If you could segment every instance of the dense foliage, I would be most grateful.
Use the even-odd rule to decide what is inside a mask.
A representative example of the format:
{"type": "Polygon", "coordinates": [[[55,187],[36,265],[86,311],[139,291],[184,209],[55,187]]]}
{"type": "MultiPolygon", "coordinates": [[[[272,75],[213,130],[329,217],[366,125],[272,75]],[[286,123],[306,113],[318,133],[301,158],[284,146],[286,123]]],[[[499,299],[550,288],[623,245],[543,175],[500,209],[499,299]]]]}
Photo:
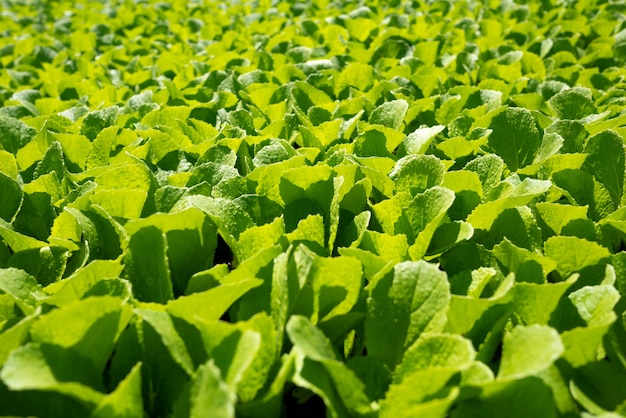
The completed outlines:
{"type": "Polygon", "coordinates": [[[292,1],[0,0],[0,415],[60,417],[140,417],[144,416],[241,417],[319,416],[340,417],[617,417],[626,414],[626,259],[626,199],[624,191],[626,116],[626,4],[620,0],[540,0],[292,1]]]}

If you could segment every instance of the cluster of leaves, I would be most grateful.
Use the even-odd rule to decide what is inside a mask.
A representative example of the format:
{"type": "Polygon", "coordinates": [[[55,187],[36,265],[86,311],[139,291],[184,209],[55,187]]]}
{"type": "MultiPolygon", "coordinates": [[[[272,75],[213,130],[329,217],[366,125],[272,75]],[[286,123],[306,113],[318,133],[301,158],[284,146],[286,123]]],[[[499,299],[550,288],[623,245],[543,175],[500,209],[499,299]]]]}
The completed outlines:
{"type": "Polygon", "coordinates": [[[0,415],[123,417],[161,416],[266,417],[291,416],[368,417],[615,417],[626,414],[626,285],[626,198],[624,192],[626,112],[626,5],[620,1],[326,1],[175,1],[119,0],[68,2],[0,0],[0,415]]]}

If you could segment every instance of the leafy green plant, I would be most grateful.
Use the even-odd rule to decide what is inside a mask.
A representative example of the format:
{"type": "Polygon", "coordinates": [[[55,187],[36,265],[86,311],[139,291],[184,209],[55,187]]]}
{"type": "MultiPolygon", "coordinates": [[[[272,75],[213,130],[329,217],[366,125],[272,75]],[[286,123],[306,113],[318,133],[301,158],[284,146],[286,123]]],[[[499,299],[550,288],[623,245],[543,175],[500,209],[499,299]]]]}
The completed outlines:
{"type": "Polygon", "coordinates": [[[350,417],[626,417],[626,218],[624,190],[626,117],[626,8],[620,1],[327,1],[211,1],[166,2],[119,0],[67,2],[0,0],[0,415],[62,417],[274,417],[307,416],[350,417]]]}

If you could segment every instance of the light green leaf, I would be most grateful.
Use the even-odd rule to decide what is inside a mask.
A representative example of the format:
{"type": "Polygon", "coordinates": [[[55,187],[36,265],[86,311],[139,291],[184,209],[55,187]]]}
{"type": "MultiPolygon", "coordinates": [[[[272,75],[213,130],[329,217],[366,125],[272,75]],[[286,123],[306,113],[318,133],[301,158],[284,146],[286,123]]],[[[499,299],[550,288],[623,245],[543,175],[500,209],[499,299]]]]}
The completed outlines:
{"type": "Polygon", "coordinates": [[[30,343],[15,350],[10,354],[0,373],[0,378],[7,387],[14,391],[37,390],[55,392],[69,396],[93,408],[102,401],[105,395],[98,391],[103,389],[100,381],[100,376],[91,363],[74,352],[54,345],[30,343]]]}
{"type": "Polygon", "coordinates": [[[507,109],[494,117],[490,126],[493,131],[489,137],[488,144],[504,161],[511,171],[515,171],[522,167],[532,163],[539,150],[541,143],[541,136],[531,112],[522,108],[505,108],[507,109]]]}
{"type": "Polygon", "coordinates": [[[545,255],[551,258],[556,262],[558,271],[564,279],[571,274],[580,270],[585,267],[597,264],[603,259],[609,257],[609,251],[605,248],[594,242],[576,237],[554,236],[545,241],[544,246],[545,255]]]}
{"type": "Polygon", "coordinates": [[[379,124],[394,129],[399,129],[403,121],[409,106],[405,100],[399,99],[401,100],[395,100],[383,103],[374,110],[370,116],[369,121],[372,124],[379,124]]]}
{"type": "MultiPolygon", "coordinates": [[[[239,244],[236,249],[237,254],[236,257],[240,262],[249,258],[265,248],[275,245],[285,233],[285,228],[283,219],[279,217],[272,222],[264,225],[251,227],[247,229],[240,235],[239,244]]],[[[308,217],[298,223],[298,228],[290,234],[296,234],[300,230],[300,225],[311,217],[308,217]]],[[[324,243],[323,230],[323,222],[321,222],[321,240],[318,241],[322,247],[324,243]]],[[[305,231],[302,238],[309,236],[305,231]]],[[[293,238],[289,240],[293,243],[293,238]]],[[[313,229],[317,231],[318,227],[313,229]]]]}
{"type": "Polygon", "coordinates": [[[585,168],[594,175],[597,180],[602,183],[609,193],[612,200],[616,207],[620,204],[624,186],[625,154],[623,140],[618,134],[613,131],[604,131],[588,139],[584,148],[584,152],[589,154],[585,163],[585,168]]]}
{"type": "Polygon", "coordinates": [[[572,221],[578,219],[585,219],[587,216],[587,207],[583,206],[582,207],[578,206],[566,205],[548,202],[540,202],[535,205],[535,209],[539,215],[539,217],[546,225],[551,233],[557,235],[561,234],[562,228],[572,221]]]}
{"type": "Polygon", "coordinates": [[[579,89],[573,88],[563,90],[551,97],[548,103],[560,119],[577,120],[598,112],[591,99],[579,89]]]}
{"type": "Polygon", "coordinates": [[[20,120],[8,116],[0,115],[0,131],[4,133],[0,138],[0,147],[5,150],[13,154],[17,153],[17,151],[31,141],[32,138],[36,135],[37,131],[20,120]]]}
{"type": "Polygon", "coordinates": [[[528,326],[518,326],[504,336],[502,358],[498,375],[498,379],[519,379],[528,376],[536,375],[550,367],[564,352],[564,347],[560,337],[557,331],[551,327],[539,325],[532,325],[528,326]]]}
{"type": "Polygon", "coordinates": [[[171,315],[193,322],[193,318],[197,315],[207,320],[214,319],[219,319],[232,305],[239,298],[252,289],[262,284],[262,280],[251,278],[236,282],[224,283],[205,291],[196,293],[186,296],[181,296],[174,300],[170,300],[166,306],[166,311],[171,315]]]}
{"type": "Polygon", "coordinates": [[[71,348],[85,358],[90,360],[97,370],[103,370],[106,363],[114,348],[116,340],[129,322],[131,315],[131,311],[129,307],[122,304],[121,300],[113,297],[104,296],[100,297],[91,297],[40,316],[36,322],[31,326],[30,334],[34,342],[53,344],[59,347],[71,348]]]}
{"type": "MultiPolygon", "coordinates": [[[[260,336],[260,346],[256,354],[247,368],[242,371],[242,376],[237,386],[237,391],[238,397],[241,402],[250,402],[266,384],[270,373],[273,368],[278,357],[276,346],[276,335],[273,326],[272,319],[265,312],[256,315],[246,322],[240,321],[237,325],[242,329],[252,330],[260,336]]],[[[244,358],[251,354],[245,351],[240,353],[244,358]]]]}
{"type": "Polygon", "coordinates": [[[54,172],[58,180],[60,180],[65,177],[65,168],[63,150],[60,143],[55,140],[48,148],[41,160],[37,165],[33,174],[33,180],[43,175],[54,172]]]}
{"type": "Polygon", "coordinates": [[[526,177],[512,192],[511,195],[494,200],[488,201],[477,206],[467,218],[467,222],[471,223],[474,229],[480,229],[489,230],[492,226],[494,222],[504,210],[526,205],[549,190],[552,184],[549,180],[534,180],[526,177]]]}
{"type": "Polygon", "coordinates": [[[496,282],[498,286],[490,295],[482,295],[483,289],[488,283],[477,285],[479,292],[472,292],[470,296],[462,295],[452,295],[446,324],[444,330],[452,333],[464,335],[472,340],[476,347],[482,343],[494,333],[498,336],[510,315],[510,304],[513,294],[514,277],[510,275],[503,278],[486,269],[482,270],[478,269],[477,276],[482,276],[487,280],[496,282]]]}
{"type": "Polygon", "coordinates": [[[402,234],[394,235],[368,230],[364,233],[359,248],[369,251],[379,256],[388,261],[392,261],[396,262],[404,261],[408,250],[408,245],[406,236],[402,234]]]}
{"type": "Polygon", "coordinates": [[[442,331],[450,299],[448,277],[434,265],[423,261],[399,263],[391,270],[372,284],[367,302],[367,317],[365,323],[366,346],[370,355],[377,358],[392,369],[399,363],[405,350],[424,332],[433,332],[442,331]]]}
{"type": "Polygon", "coordinates": [[[81,134],[93,141],[100,131],[114,124],[117,120],[120,110],[118,106],[112,106],[110,107],[93,111],[86,115],[81,124],[81,134]]]}
{"type": "Polygon", "coordinates": [[[337,357],[329,341],[320,330],[315,327],[309,320],[302,316],[298,315],[294,315],[289,320],[286,326],[287,333],[294,345],[298,347],[305,356],[311,359],[320,361],[328,359],[336,360],[337,357]]]}
{"type": "Polygon", "coordinates": [[[524,418],[535,416],[545,418],[556,418],[560,416],[554,401],[554,394],[551,388],[538,377],[528,377],[515,380],[498,380],[480,385],[480,395],[459,401],[451,415],[452,418],[478,417],[485,418],[498,418],[504,415],[513,418],[524,418]]]}
{"type": "Polygon", "coordinates": [[[0,173],[1,173],[11,179],[17,180],[17,176],[18,172],[17,162],[14,154],[4,150],[0,150],[0,173]]]}
{"type": "Polygon", "coordinates": [[[347,87],[353,87],[362,91],[367,91],[372,85],[374,81],[374,72],[372,67],[366,64],[355,62],[349,64],[342,70],[337,79],[335,86],[335,94],[338,95],[347,87]]]}
{"type": "Polygon", "coordinates": [[[582,319],[590,326],[595,326],[602,325],[615,321],[616,315],[613,310],[615,305],[620,298],[620,293],[611,285],[598,285],[594,286],[586,286],[571,293],[567,296],[573,303],[582,319]]]}
{"type": "Polygon", "coordinates": [[[241,204],[233,200],[221,198],[213,198],[200,195],[195,195],[187,198],[190,204],[207,214],[212,221],[216,224],[220,233],[230,248],[236,248],[238,238],[243,231],[254,225],[254,223],[250,217],[245,211],[241,204]]]}
{"type": "Polygon", "coordinates": [[[443,220],[447,211],[452,205],[456,196],[451,190],[437,186],[435,186],[416,196],[405,210],[406,216],[413,229],[414,236],[416,236],[414,244],[409,249],[409,254],[413,260],[417,260],[425,255],[435,232],[443,220]]]}
{"type": "Polygon", "coordinates": [[[320,330],[304,317],[295,315],[290,318],[286,328],[289,336],[293,343],[296,356],[296,369],[292,381],[297,385],[308,389],[315,393],[323,399],[331,417],[347,417],[351,416],[362,417],[370,416],[372,411],[369,400],[365,394],[365,388],[363,384],[352,371],[343,363],[337,360],[329,341],[320,330]]]}
{"type": "Polygon", "coordinates": [[[0,218],[0,236],[9,248],[15,253],[30,250],[37,250],[48,245],[44,242],[40,241],[30,236],[25,235],[15,231],[12,226],[0,218]]]}
{"type": "Polygon", "coordinates": [[[441,185],[443,178],[445,169],[443,163],[438,159],[431,155],[409,155],[398,160],[392,171],[388,174],[392,180],[394,180],[396,192],[406,192],[414,196],[432,187],[441,185]]]}
{"type": "Polygon", "coordinates": [[[471,342],[459,335],[449,334],[444,334],[424,333],[405,351],[402,361],[394,371],[394,383],[398,384],[416,372],[434,369],[447,369],[455,371],[459,371],[468,368],[474,360],[475,352],[471,342]]]}
{"type": "Polygon", "coordinates": [[[436,125],[431,127],[421,127],[409,134],[403,141],[404,150],[407,155],[416,154],[424,154],[436,136],[444,130],[446,126],[440,125],[436,125]]]}
{"type": "Polygon", "coordinates": [[[166,312],[143,308],[136,308],[133,312],[137,315],[155,331],[162,344],[166,347],[171,357],[188,375],[192,375],[194,368],[192,360],[187,349],[184,341],[176,330],[172,318],[166,312]]]}
{"type": "Polygon", "coordinates": [[[500,183],[505,165],[503,160],[497,154],[489,154],[475,158],[465,166],[464,170],[472,171],[478,174],[481,185],[482,183],[483,196],[487,196],[491,190],[495,188],[500,183]]]}
{"type": "Polygon", "coordinates": [[[140,229],[131,236],[126,254],[124,258],[124,276],[132,283],[134,296],[140,301],[164,303],[174,298],[167,256],[167,244],[164,232],[153,226],[147,226],[140,229]]]}
{"type": "Polygon", "coordinates": [[[14,300],[16,304],[22,311],[26,315],[31,315],[39,304],[44,295],[39,284],[37,283],[36,279],[25,272],[14,268],[10,268],[0,270],[0,290],[4,293],[10,295],[14,300]]]}
{"type": "Polygon", "coordinates": [[[145,202],[148,196],[148,192],[141,190],[98,190],[91,195],[89,199],[92,204],[100,207],[108,214],[113,217],[125,219],[139,219],[143,210],[145,202]]]}
{"type": "Polygon", "coordinates": [[[567,281],[556,283],[545,283],[541,284],[535,283],[516,283],[514,290],[514,314],[520,319],[522,324],[527,325],[537,324],[542,325],[546,325],[550,319],[552,314],[562,297],[573,283],[572,279],[567,281]]]}
{"type": "Polygon", "coordinates": [[[582,327],[578,327],[562,332],[561,336],[565,349],[563,357],[572,367],[578,367],[598,361],[598,359],[604,358],[606,354],[604,343],[613,321],[605,321],[601,325],[582,327]]]}
{"type": "Polygon", "coordinates": [[[217,244],[217,229],[215,225],[201,210],[192,207],[173,213],[165,214],[160,212],[139,220],[127,222],[124,227],[131,237],[142,228],[150,226],[155,227],[164,233],[167,243],[167,258],[170,274],[175,290],[180,293],[184,292],[190,277],[195,273],[209,268],[213,263],[213,257],[217,244]]]}
{"type": "Polygon", "coordinates": [[[418,371],[406,377],[402,382],[392,384],[380,406],[380,417],[389,418],[401,416],[410,416],[430,418],[443,418],[448,416],[448,411],[459,394],[459,389],[449,383],[457,372],[453,369],[436,369],[430,370],[418,371]]]}
{"type": "Polygon", "coordinates": [[[330,258],[313,256],[312,260],[311,271],[307,274],[306,281],[301,288],[296,300],[293,313],[307,316],[315,324],[321,321],[330,319],[335,316],[348,313],[357,302],[361,292],[362,284],[362,270],[360,262],[355,258],[342,256],[330,258]]]}
{"type": "Polygon", "coordinates": [[[494,221],[489,231],[488,235],[484,238],[483,243],[486,247],[490,247],[506,238],[518,246],[526,249],[533,250],[541,248],[542,242],[542,237],[541,232],[531,211],[526,205],[513,208],[509,208],[502,211],[494,221]]]}
{"type": "Polygon", "coordinates": [[[3,330],[0,334],[0,367],[4,364],[12,351],[25,344],[29,338],[29,332],[30,326],[35,318],[34,315],[22,319],[22,320],[15,324],[11,327],[3,330]]]}
{"type": "Polygon", "coordinates": [[[556,269],[556,262],[549,258],[527,249],[518,247],[505,237],[500,243],[493,248],[493,253],[501,264],[510,272],[514,272],[519,276],[515,279],[520,282],[526,282],[545,283],[547,274],[556,269]],[[539,275],[532,274],[538,269],[539,275]]]}
{"type": "Polygon", "coordinates": [[[222,380],[220,371],[210,359],[208,362],[200,366],[193,378],[190,395],[191,405],[190,417],[197,418],[205,417],[209,412],[212,417],[221,418],[235,418],[235,410],[236,394],[233,389],[222,380]]]}
{"type": "Polygon", "coordinates": [[[118,385],[115,390],[106,396],[94,410],[91,415],[91,418],[141,418],[144,414],[142,396],[142,392],[141,363],[137,363],[123,380],[118,385]]]}

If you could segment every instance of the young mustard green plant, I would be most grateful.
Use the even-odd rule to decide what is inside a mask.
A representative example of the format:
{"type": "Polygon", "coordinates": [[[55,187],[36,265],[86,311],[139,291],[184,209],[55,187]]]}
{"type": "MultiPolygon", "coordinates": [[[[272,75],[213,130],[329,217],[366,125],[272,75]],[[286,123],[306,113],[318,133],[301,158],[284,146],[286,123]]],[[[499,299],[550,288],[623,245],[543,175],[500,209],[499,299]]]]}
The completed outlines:
{"type": "Polygon", "coordinates": [[[141,418],[146,417],[265,417],[578,418],[626,416],[626,215],[624,190],[626,118],[626,4],[616,0],[302,1],[0,0],[0,416],[141,418]]]}

